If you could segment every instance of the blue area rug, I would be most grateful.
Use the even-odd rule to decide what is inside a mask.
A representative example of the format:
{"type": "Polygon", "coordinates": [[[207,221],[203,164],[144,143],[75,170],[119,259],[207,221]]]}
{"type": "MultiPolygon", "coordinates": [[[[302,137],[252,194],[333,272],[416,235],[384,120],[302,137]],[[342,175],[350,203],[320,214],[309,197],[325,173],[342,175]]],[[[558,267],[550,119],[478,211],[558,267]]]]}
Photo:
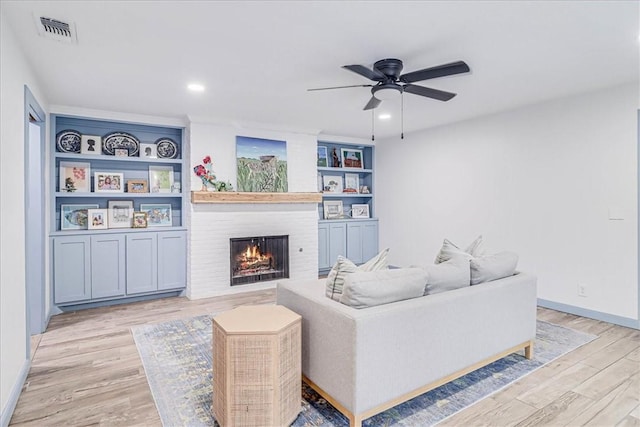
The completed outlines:
{"type": "MultiPolygon", "coordinates": [[[[211,347],[212,321],[209,315],[131,328],[161,420],[166,427],[189,426],[217,426],[212,413],[212,351],[211,347]]],[[[364,426],[431,426],[497,391],[555,359],[593,340],[595,336],[538,320],[533,360],[526,360],[523,355],[514,353],[489,365],[368,419],[363,422],[364,426]]],[[[294,427],[329,426],[349,427],[347,419],[310,388],[303,384],[301,413],[294,423],[294,427]]]]}

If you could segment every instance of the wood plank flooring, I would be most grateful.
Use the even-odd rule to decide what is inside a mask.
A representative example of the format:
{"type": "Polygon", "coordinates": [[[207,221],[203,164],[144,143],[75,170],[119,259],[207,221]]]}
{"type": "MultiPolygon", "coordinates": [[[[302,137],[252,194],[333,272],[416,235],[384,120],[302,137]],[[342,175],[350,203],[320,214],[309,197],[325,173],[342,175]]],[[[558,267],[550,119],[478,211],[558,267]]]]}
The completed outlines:
{"type": "MultiPolygon", "coordinates": [[[[62,314],[53,317],[46,332],[32,339],[32,366],[11,421],[11,426],[160,426],[160,421],[130,329],[134,325],[158,323],[169,320],[225,311],[240,305],[272,303],[275,299],[275,289],[193,301],[183,298],[171,298],[62,314]]],[[[532,373],[504,389],[442,422],[442,426],[640,426],[640,331],[550,310],[538,308],[538,319],[599,335],[598,339],[532,373]]]]}

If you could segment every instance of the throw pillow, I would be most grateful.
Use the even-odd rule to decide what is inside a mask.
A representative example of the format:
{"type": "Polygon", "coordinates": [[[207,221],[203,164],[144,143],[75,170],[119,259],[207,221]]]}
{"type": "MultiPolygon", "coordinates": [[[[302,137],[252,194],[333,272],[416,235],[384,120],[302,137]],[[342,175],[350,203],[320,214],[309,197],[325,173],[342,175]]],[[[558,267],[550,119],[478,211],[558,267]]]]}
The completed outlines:
{"type": "Polygon", "coordinates": [[[424,290],[424,295],[431,295],[468,286],[470,285],[470,262],[465,256],[455,256],[450,259],[439,264],[429,265],[424,268],[428,274],[427,284],[424,290]]]}
{"type": "Polygon", "coordinates": [[[381,270],[389,268],[387,260],[389,249],[387,248],[363,264],[357,267],[352,261],[340,255],[332,268],[327,278],[326,285],[326,296],[339,302],[341,296],[345,278],[347,275],[359,271],[363,272],[381,270]]]}
{"type": "Polygon", "coordinates": [[[503,251],[499,253],[482,257],[477,257],[470,260],[471,285],[475,285],[489,281],[495,280],[513,275],[515,272],[518,261],[518,255],[512,252],[503,251]]]}
{"type": "Polygon", "coordinates": [[[358,309],[375,306],[422,296],[427,280],[427,272],[418,268],[411,268],[407,269],[395,269],[353,273],[346,277],[340,302],[344,304],[358,309]]]}
{"type": "Polygon", "coordinates": [[[447,239],[444,239],[442,247],[436,257],[435,264],[446,262],[454,256],[461,256],[470,259],[473,257],[484,255],[483,239],[481,234],[464,250],[461,249],[457,246],[447,239]]]}

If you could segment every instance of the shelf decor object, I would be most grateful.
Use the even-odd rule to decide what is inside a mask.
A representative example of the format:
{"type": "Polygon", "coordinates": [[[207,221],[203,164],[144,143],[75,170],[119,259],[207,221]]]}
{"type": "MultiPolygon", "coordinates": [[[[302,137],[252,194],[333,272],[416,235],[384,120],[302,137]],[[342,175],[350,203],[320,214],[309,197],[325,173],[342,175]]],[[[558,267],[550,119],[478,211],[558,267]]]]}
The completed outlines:
{"type": "Polygon", "coordinates": [[[133,212],[133,228],[147,228],[148,224],[148,217],[146,212],[133,212]]]}
{"type": "Polygon", "coordinates": [[[81,153],[81,135],[78,131],[70,129],[66,129],[61,131],[56,134],[56,144],[58,152],[71,153],[81,153]]]}
{"type": "Polygon", "coordinates": [[[203,163],[198,165],[193,168],[195,175],[201,179],[202,183],[201,191],[208,191],[211,189],[214,191],[233,191],[233,187],[229,181],[218,181],[214,172],[211,157],[207,155],[203,160],[203,163]]]}
{"type": "Polygon", "coordinates": [[[147,227],[168,227],[172,226],[172,213],[170,204],[140,204],[140,211],[145,213],[147,217],[147,227]]]}
{"type": "Polygon", "coordinates": [[[159,138],[155,143],[157,151],[157,156],[160,158],[173,159],[178,156],[178,147],[175,141],[170,138],[159,138]]]}
{"type": "Polygon", "coordinates": [[[95,172],[94,181],[95,188],[95,192],[120,193],[124,192],[124,177],[123,173],[109,172],[95,172]]]}
{"type": "Polygon", "coordinates": [[[108,218],[108,224],[109,228],[131,228],[133,216],[133,201],[108,201],[108,208],[109,213],[108,218]]]}
{"type": "Polygon", "coordinates": [[[287,163],[287,146],[286,141],[273,140],[240,136],[236,136],[237,178],[237,187],[239,192],[288,192],[287,163]]]}
{"type": "Polygon", "coordinates": [[[59,169],[59,178],[60,176],[59,189],[60,192],[91,192],[91,182],[90,163],[80,162],[65,162],[60,162],[59,169]]]}
{"type": "Polygon", "coordinates": [[[115,155],[115,149],[128,149],[128,156],[137,156],[139,151],[140,143],[138,139],[134,135],[124,132],[112,132],[103,137],[102,145],[103,152],[108,155],[115,155]]]}
{"type": "Polygon", "coordinates": [[[88,135],[81,135],[81,154],[96,155],[102,155],[102,139],[100,136],[88,135]]]}
{"type": "Polygon", "coordinates": [[[328,151],[326,146],[318,146],[317,149],[317,166],[320,167],[328,167],[328,151]]]}
{"type": "Polygon", "coordinates": [[[127,192],[132,193],[148,193],[148,181],[145,179],[131,179],[127,181],[127,192]]]}
{"type": "Polygon", "coordinates": [[[345,148],[341,148],[342,164],[342,168],[355,168],[364,169],[364,163],[363,154],[362,150],[357,149],[345,148]]]}
{"type": "Polygon", "coordinates": [[[88,209],[88,229],[91,230],[104,229],[108,229],[108,209],[88,209]]]}
{"type": "Polygon", "coordinates": [[[340,200],[332,201],[326,201],[323,203],[324,209],[324,219],[335,219],[342,218],[344,213],[343,208],[343,202],[340,200]]]}
{"type": "Polygon", "coordinates": [[[173,166],[169,166],[149,165],[149,175],[150,191],[153,193],[170,193],[174,180],[173,166]]]}
{"type": "Polygon", "coordinates": [[[60,210],[61,226],[61,230],[88,230],[88,209],[98,209],[98,204],[71,204],[69,205],[61,205],[60,210]]]}
{"type": "Polygon", "coordinates": [[[365,204],[353,204],[351,208],[351,217],[354,218],[368,218],[370,217],[369,210],[369,205],[365,204]]]}

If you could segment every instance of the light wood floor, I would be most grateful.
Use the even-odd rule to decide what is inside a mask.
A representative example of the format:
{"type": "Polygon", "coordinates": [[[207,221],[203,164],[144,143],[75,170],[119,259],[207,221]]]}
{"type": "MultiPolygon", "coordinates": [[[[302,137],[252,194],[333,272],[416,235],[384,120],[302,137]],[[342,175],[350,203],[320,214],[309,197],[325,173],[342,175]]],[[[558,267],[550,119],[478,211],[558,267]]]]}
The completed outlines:
{"type": "MultiPolygon", "coordinates": [[[[224,311],[239,305],[271,303],[275,298],[275,290],[269,290],[201,300],[190,301],[185,298],[172,298],[62,314],[53,317],[46,332],[32,339],[32,366],[10,424],[17,426],[74,426],[97,425],[111,426],[160,425],[160,421],[130,329],[133,325],[157,323],[168,320],[224,311]]],[[[599,335],[598,339],[536,371],[490,397],[486,398],[443,422],[443,426],[640,426],[640,331],[540,308],[539,319],[599,335]]]]}

